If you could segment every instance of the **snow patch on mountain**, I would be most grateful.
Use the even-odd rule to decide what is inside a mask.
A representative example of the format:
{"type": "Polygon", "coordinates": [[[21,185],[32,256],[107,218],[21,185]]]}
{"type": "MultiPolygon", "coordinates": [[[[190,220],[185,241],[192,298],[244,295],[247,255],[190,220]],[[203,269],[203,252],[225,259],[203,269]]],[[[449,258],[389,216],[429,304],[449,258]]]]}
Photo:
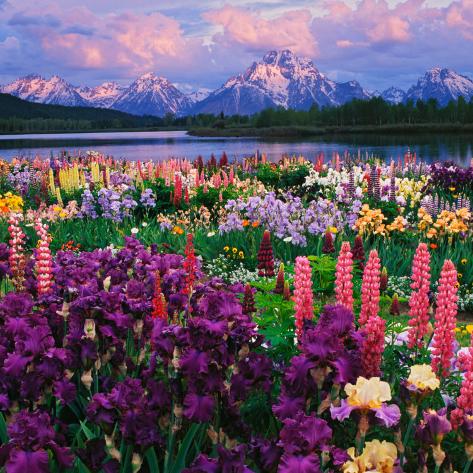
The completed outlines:
{"type": "Polygon", "coordinates": [[[0,88],[1,93],[7,93],[28,101],[49,104],[73,106],[89,106],[88,102],[77,92],[76,88],[57,75],[52,76],[50,79],[46,79],[39,75],[33,74],[18,79],[0,88]]]}
{"type": "Polygon", "coordinates": [[[421,100],[426,101],[432,98],[437,100],[440,105],[445,105],[452,100],[456,100],[462,96],[468,101],[473,97],[473,80],[450,69],[444,68],[436,67],[427,71],[418,81],[416,85],[414,85],[408,90],[406,99],[410,99],[414,101],[421,100]]]}
{"type": "Polygon", "coordinates": [[[338,83],[328,78],[318,70],[310,59],[298,57],[288,50],[268,52],[260,62],[255,62],[243,73],[228,79],[223,86],[212,93],[204,100],[196,104],[194,112],[218,113],[222,111],[226,114],[251,114],[268,107],[279,107],[299,109],[309,109],[314,103],[320,106],[339,105],[355,98],[367,99],[370,95],[355,81],[338,83]]]}
{"type": "Polygon", "coordinates": [[[168,79],[150,72],[143,75],[135,81],[118,96],[111,106],[114,109],[138,115],[148,115],[163,116],[168,113],[179,114],[189,110],[193,103],[186,95],[175,87],[168,79]]]}
{"type": "Polygon", "coordinates": [[[382,92],[381,97],[387,102],[393,104],[397,104],[402,103],[405,101],[406,97],[406,92],[403,90],[394,86],[387,89],[382,92]]]}

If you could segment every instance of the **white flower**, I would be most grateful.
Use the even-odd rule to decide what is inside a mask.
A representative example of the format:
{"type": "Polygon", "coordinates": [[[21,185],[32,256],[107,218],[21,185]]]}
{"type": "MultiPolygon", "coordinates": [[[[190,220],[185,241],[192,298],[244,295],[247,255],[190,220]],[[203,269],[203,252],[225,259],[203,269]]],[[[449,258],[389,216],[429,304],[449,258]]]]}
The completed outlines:
{"type": "Polygon", "coordinates": [[[211,237],[215,235],[216,233],[213,231],[207,233],[207,237],[211,237]]]}
{"type": "Polygon", "coordinates": [[[138,232],[139,231],[138,228],[135,227],[131,229],[131,233],[132,235],[136,235],[138,232]]]}
{"type": "Polygon", "coordinates": [[[286,237],[282,240],[285,242],[291,242],[293,238],[290,236],[286,237]]]}
{"type": "Polygon", "coordinates": [[[149,226],[148,225],[148,223],[146,222],[142,222],[142,226],[145,227],[149,226]]]}

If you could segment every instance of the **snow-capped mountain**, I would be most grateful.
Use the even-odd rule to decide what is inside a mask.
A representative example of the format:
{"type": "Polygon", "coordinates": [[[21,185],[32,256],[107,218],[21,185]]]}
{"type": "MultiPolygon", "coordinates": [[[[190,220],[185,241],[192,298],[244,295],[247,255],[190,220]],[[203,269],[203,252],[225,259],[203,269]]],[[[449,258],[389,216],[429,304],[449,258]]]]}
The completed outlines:
{"type": "Polygon", "coordinates": [[[415,101],[420,100],[426,101],[432,98],[436,99],[441,106],[446,105],[451,100],[456,100],[462,95],[467,101],[473,97],[473,80],[467,76],[461,75],[450,69],[436,67],[427,71],[423,77],[419,78],[417,84],[412,86],[407,92],[406,100],[411,99],[415,101]]]}
{"type": "Polygon", "coordinates": [[[199,89],[191,92],[187,94],[187,96],[192,102],[196,103],[201,101],[208,97],[212,91],[211,89],[205,88],[201,88],[199,89]]]}
{"type": "Polygon", "coordinates": [[[151,115],[162,116],[168,113],[179,114],[189,109],[194,104],[186,95],[179,90],[168,80],[153,73],[146,73],[135,81],[119,95],[110,108],[138,115],[151,115]]]}
{"type": "Polygon", "coordinates": [[[381,96],[385,101],[390,103],[393,104],[398,104],[404,102],[406,98],[406,92],[403,90],[394,86],[389,88],[382,92],[381,96]]]}
{"type": "Polygon", "coordinates": [[[48,79],[32,74],[18,79],[0,88],[0,92],[10,94],[28,101],[69,106],[85,106],[115,109],[133,114],[163,116],[167,113],[179,115],[203,113],[252,114],[269,107],[281,107],[299,109],[309,109],[314,103],[322,107],[343,104],[356,98],[365,100],[380,96],[389,103],[405,103],[408,99],[425,101],[434,97],[441,106],[462,96],[468,101],[473,98],[473,79],[448,69],[434,68],[428,71],[407,92],[394,86],[381,93],[366,90],[356,80],[340,83],[330,79],[318,70],[310,59],[298,57],[288,50],[268,52],[260,62],[255,62],[243,73],[230,78],[217,90],[202,89],[186,94],[168,80],[153,73],[145,74],[126,87],[113,82],[106,82],[95,87],[75,86],[56,75],[48,79]]]}
{"type": "Polygon", "coordinates": [[[13,95],[28,101],[37,102],[48,104],[74,106],[89,106],[88,102],[77,92],[76,88],[57,75],[52,76],[49,80],[37,75],[33,74],[18,79],[0,88],[0,92],[13,95]]]}
{"type": "Polygon", "coordinates": [[[308,109],[315,103],[321,106],[342,104],[354,98],[369,98],[365,90],[355,81],[340,83],[334,82],[318,71],[310,59],[297,57],[289,50],[270,51],[263,58],[261,62],[255,62],[243,73],[229,79],[223,86],[212,93],[193,108],[194,112],[218,113],[222,111],[226,114],[249,114],[257,112],[265,108],[281,106],[287,108],[308,109]]]}
{"type": "Polygon", "coordinates": [[[104,83],[95,87],[82,87],[75,89],[87,102],[89,104],[94,107],[105,108],[110,108],[113,103],[124,91],[126,88],[114,82],[104,82],[104,83]]]}

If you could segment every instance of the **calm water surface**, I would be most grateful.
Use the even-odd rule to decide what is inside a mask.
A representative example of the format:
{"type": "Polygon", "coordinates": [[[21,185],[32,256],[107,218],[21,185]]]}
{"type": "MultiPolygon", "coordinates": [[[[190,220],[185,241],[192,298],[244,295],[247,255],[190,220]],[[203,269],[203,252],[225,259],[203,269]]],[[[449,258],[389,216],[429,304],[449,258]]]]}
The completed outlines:
{"type": "Polygon", "coordinates": [[[308,158],[313,158],[321,152],[330,157],[333,152],[355,154],[359,152],[372,154],[387,159],[401,157],[409,148],[425,161],[452,160],[462,165],[468,165],[473,155],[473,135],[460,134],[396,135],[340,135],[298,140],[282,139],[228,138],[203,138],[190,136],[184,131],[159,131],[153,132],[74,133],[60,134],[0,135],[0,157],[8,160],[16,156],[34,157],[35,156],[48,157],[66,150],[71,154],[84,153],[90,149],[119,158],[125,158],[131,160],[162,160],[171,157],[185,157],[193,159],[200,155],[207,159],[212,153],[219,157],[224,150],[230,159],[238,159],[253,154],[257,151],[266,153],[269,159],[277,160],[284,154],[301,154],[308,158]]]}

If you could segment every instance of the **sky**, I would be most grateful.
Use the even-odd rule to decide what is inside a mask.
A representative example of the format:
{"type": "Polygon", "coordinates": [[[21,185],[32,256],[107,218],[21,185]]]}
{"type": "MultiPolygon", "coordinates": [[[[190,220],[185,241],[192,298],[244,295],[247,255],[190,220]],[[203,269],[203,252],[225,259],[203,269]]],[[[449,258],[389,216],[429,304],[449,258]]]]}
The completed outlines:
{"type": "Polygon", "coordinates": [[[408,88],[428,69],[435,66],[448,67],[466,75],[473,76],[473,0],[261,0],[257,1],[241,0],[80,0],[0,0],[0,84],[30,73],[38,73],[46,77],[56,74],[76,85],[94,85],[111,79],[126,85],[142,74],[151,71],[166,77],[185,91],[219,87],[231,76],[244,71],[254,61],[259,61],[268,50],[289,48],[298,55],[311,58],[318,69],[334,80],[357,80],[367,89],[380,91],[392,85],[408,88]]]}

